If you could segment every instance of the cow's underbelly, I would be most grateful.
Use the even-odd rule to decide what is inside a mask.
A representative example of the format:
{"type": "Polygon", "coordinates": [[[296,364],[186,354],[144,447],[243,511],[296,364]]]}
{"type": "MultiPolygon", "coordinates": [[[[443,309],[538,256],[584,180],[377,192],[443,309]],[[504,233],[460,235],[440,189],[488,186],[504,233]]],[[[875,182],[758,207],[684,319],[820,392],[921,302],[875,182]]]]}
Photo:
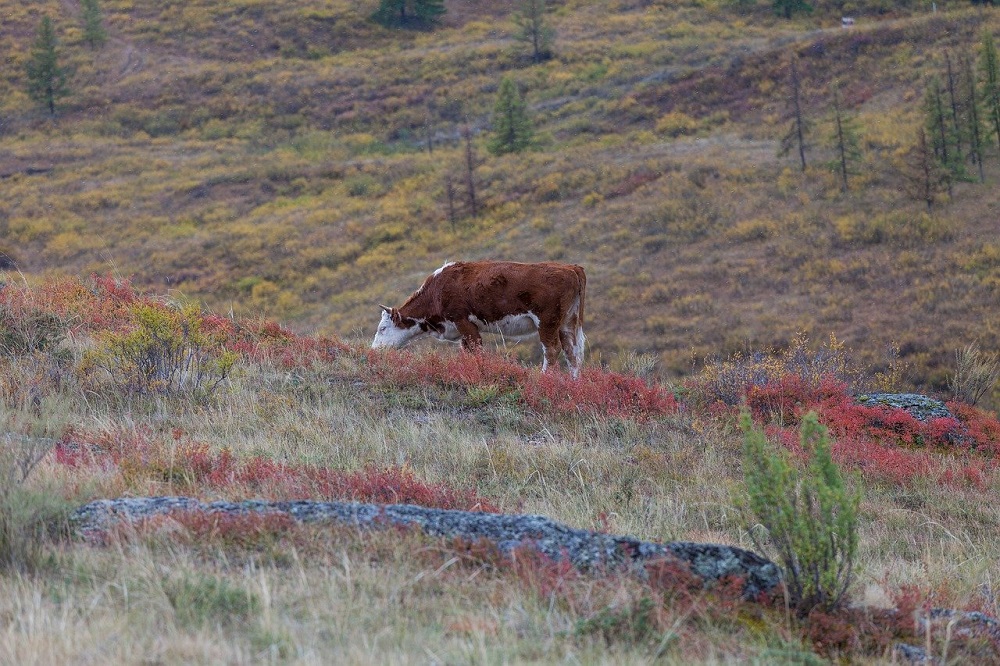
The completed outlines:
{"type": "Polygon", "coordinates": [[[486,322],[472,315],[468,318],[483,332],[498,334],[507,338],[517,339],[530,337],[536,335],[538,331],[539,321],[535,315],[529,312],[524,314],[508,315],[494,322],[486,322]]]}

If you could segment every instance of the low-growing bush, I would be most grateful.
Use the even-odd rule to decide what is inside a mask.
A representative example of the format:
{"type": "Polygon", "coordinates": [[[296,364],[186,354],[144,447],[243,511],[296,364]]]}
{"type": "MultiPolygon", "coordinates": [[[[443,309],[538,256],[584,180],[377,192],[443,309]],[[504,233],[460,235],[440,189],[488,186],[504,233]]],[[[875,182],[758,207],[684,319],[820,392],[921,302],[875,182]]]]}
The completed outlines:
{"type": "Polygon", "coordinates": [[[800,434],[800,446],[809,459],[805,470],[798,469],[783,452],[774,450],[763,431],[755,427],[748,412],[744,412],[741,418],[744,440],[743,468],[751,513],[766,532],[765,538],[752,525],[749,531],[758,549],[775,552],[784,572],[784,582],[790,603],[801,618],[817,608],[828,612],[842,606],[850,583],[858,544],[857,512],[861,493],[848,490],[832,458],[827,430],[812,412],[803,418],[800,434]]]}
{"type": "Polygon", "coordinates": [[[225,347],[225,340],[206,325],[200,307],[189,305],[177,307],[140,300],[128,308],[126,322],[117,330],[105,330],[98,335],[99,345],[88,352],[87,360],[95,367],[103,369],[114,386],[126,395],[174,394],[183,392],[199,397],[210,396],[226,381],[238,356],[225,347]]]}
{"type": "Polygon", "coordinates": [[[855,364],[845,346],[833,336],[817,348],[812,348],[806,334],[797,334],[783,351],[769,349],[738,352],[726,359],[708,359],[702,374],[688,384],[693,400],[703,405],[720,402],[731,407],[739,404],[752,390],[786,381],[791,377],[798,378],[801,387],[822,392],[821,383],[831,380],[842,383],[848,389],[886,391],[899,382],[902,369],[898,361],[898,352],[893,348],[888,350],[888,362],[885,370],[873,371],[855,364]]]}

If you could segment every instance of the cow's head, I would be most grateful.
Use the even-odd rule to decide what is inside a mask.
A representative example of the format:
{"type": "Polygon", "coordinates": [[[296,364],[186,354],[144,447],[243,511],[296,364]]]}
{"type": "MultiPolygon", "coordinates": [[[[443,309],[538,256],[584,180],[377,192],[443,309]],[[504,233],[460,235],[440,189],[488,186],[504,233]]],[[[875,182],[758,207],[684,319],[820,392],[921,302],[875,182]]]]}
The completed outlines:
{"type": "Polygon", "coordinates": [[[373,349],[384,347],[400,348],[410,343],[416,338],[427,331],[426,327],[422,327],[419,321],[402,316],[397,309],[381,305],[382,314],[372,345],[373,349]]]}

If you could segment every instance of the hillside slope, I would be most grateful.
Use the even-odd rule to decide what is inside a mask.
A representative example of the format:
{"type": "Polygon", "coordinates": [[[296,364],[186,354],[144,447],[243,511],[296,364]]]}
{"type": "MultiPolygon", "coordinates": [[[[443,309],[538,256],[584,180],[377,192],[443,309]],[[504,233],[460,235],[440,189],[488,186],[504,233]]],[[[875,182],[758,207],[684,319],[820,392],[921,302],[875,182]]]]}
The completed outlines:
{"type": "Polygon", "coordinates": [[[982,30],[1000,31],[998,12],[943,1],[937,14],[860,15],[855,29],[843,30],[833,9],[790,21],[778,20],[764,5],[745,13],[709,2],[555,2],[547,17],[556,32],[555,58],[533,65],[513,36],[513,2],[451,2],[444,26],[426,33],[383,29],[366,19],[376,2],[302,0],[292,3],[123,0],[102,1],[109,42],[96,52],[83,45],[76,2],[0,2],[9,47],[0,79],[0,186],[0,250],[26,275],[108,273],[134,275],[137,284],[194,296],[218,311],[264,312],[305,331],[369,336],[378,302],[399,303],[445,260],[463,258],[558,259],[583,264],[590,277],[588,336],[592,352],[609,359],[618,349],[655,353],[667,375],[685,374],[704,360],[748,347],[782,346],[801,331],[821,340],[832,333],[870,363],[882,363],[886,346],[896,344],[916,385],[942,389],[956,349],[976,340],[987,350],[1000,348],[1000,313],[995,307],[1000,275],[1000,172],[995,145],[987,152],[986,183],[959,183],[952,198],[931,210],[906,195],[897,164],[914,139],[926,79],[944,71],[945,55],[976,49],[982,30]],[[40,15],[53,16],[64,60],[75,72],[55,120],[25,95],[24,66],[40,15]],[[536,151],[496,159],[484,150],[496,88],[503,75],[513,76],[526,92],[539,139],[536,151]],[[846,194],[823,165],[829,158],[830,85],[835,81],[860,128],[864,156],[846,194]],[[815,123],[805,174],[792,157],[778,157],[779,139],[787,132],[788,56],[794,51],[800,58],[806,114],[815,123]],[[465,163],[460,130],[467,123],[476,138],[481,215],[448,222],[445,191],[448,174],[460,181],[465,163]]]}

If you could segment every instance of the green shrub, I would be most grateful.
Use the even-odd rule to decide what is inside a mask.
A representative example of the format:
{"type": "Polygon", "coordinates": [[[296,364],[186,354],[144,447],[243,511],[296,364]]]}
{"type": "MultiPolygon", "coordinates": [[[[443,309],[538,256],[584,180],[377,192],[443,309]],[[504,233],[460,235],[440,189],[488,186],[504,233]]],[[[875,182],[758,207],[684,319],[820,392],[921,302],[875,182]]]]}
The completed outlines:
{"type": "Polygon", "coordinates": [[[740,419],[744,436],[744,476],[749,496],[749,507],[760,526],[766,531],[766,539],[758,539],[759,529],[749,529],[757,548],[774,552],[784,569],[784,580],[791,604],[802,618],[813,609],[834,610],[842,604],[849,586],[858,543],[857,516],[860,494],[850,492],[845,486],[839,469],[832,460],[827,429],[819,424],[817,415],[811,412],[803,417],[800,435],[801,446],[809,457],[804,471],[793,465],[784,453],[773,451],[763,431],[755,427],[748,412],[744,411],[740,419]]]}
{"type": "Polygon", "coordinates": [[[209,397],[226,381],[237,357],[235,353],[225,348],[223,341],[205,327],[202,313],[196,305],[173,307],[141,301],[129,307],[130,322],[122,331],[106,331],[101,337],[101,344],[87,355],[90,364],[105,369],[116,387],[130,395],[187,393],[199,397],[209,397]]]}

